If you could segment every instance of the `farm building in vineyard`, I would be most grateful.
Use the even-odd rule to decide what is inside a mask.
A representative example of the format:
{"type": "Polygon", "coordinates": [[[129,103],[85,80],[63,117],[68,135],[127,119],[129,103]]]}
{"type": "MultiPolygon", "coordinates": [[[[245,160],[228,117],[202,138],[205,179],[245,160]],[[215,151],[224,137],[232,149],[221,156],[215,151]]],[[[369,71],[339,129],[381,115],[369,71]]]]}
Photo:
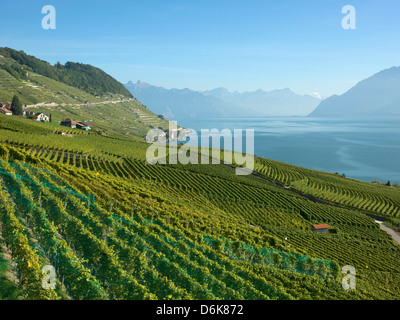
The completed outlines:
{"type": "Polygon", "coordinates": [[[77,121],[70,119],[66,119],[61,122],[62,127],[63,126],[65,126],[67,127],[80,129],[88,131],[92,129],[92,125],[86,123],[82,121],[77,121]]]}
{"type": "Polygon", "coordinates": [[[76,123],[76,128],[88,131],[89,130],[91,130],[92,126],[92,125],[84,123],[86,122],[79,121],[76,123]]]}
{"type": "Polygon", "coordinates": [[[77,122],[71,119],[66,119],[61,122],[61,126],[64,126],[72,128],[76,128],[76,126],[77,122]]]}
{"type": "Polygon", "coordinates": [[[319,224],[317,225],[313,225],[312,228],[313,231],[324,233],[328,233],[329,231],[329,225],[327,224],[319,224]]]}

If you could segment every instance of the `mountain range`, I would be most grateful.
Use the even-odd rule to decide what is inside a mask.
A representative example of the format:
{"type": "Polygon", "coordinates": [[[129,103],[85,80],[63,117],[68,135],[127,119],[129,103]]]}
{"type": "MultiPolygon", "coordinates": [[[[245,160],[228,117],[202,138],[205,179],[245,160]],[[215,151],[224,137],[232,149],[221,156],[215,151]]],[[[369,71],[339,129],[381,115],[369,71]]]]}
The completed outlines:
{"type": "Polygon", "coordinates": [[[231,92],[222,87],[206,91],[196,91],[188,89],[167,89],[139,81],[135,83],[131,81],[124,85],[134,97],[146,105],[155,113],[164,115],[166,118],[179,120],[191,117],[246,117],[269,116],[306,116],[328,118],[369,118],[374,117],[387,118],[400,116],[400,67],[393,67],[381,71],[359,82],[342,95],[333,95],[325,99],[316,93],[305,95],[299,95],[287,88],[270,91],[259,90],[251,92],[231,92]]]}
{"type": "Polygon", "coordinates": [[[393,67],[381,71],[361,81],[342,95],[334,95],[322,101],[318,106],[309,116],[316,117],[334,117],[338,118],[343,117],[398,117],[400,116],[400,67],[393,67]]]}
{"type": "Polygon", "coordinates": [[[308,114],[318,105],[321,100],[313,95],[299,95],[287,88],[278,90],[268,91],[259,90],[251,92],[231,92],[224,88],[218,88],[206,91],[196,91],[188,89],[168,89],[155,86],[141,81],[135,82],[129,81],[125,86],[133,96],[157,114],[162,115],[169,119],[179,120],[188,118],[203,117],[242,117],[265,116],[304,116],[308,114]]]}

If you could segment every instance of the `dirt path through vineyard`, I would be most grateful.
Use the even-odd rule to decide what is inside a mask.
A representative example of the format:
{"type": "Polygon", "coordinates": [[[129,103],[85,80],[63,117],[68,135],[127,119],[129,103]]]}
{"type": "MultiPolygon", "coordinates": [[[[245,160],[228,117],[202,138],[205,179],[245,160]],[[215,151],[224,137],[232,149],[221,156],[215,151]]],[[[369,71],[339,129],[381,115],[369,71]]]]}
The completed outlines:
{"type": "Polygon", "coordinates": [[[385,231],[386,232],[391,235],[395,242],[396,241],[399,245],[400,243],[400,234],[394,230],[390,228],[385,225],[384,225],[382,221],[379,221],[375,220],[380,226],[381,230],[385,231]]]}

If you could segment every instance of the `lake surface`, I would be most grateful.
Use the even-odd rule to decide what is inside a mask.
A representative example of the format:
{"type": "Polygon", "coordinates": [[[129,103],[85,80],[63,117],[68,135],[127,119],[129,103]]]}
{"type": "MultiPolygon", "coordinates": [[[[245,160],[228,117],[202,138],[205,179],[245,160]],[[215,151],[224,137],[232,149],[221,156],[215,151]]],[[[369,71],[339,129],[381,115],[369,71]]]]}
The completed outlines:
{"type": "Polygon", "coordinates": [[[396,120],[367,120],[357,121],[353,120],[322,119],[302,117],[280,117],[278,118],[248,118],[188,119],[179,121],[178,125],[195,130],[200,137],[200,129],[210,129],[215,128],[219,130],[226,129],[254,129],[254,153],[258,156],[280,161],[312,169],[341,174],[345,173],[347,177],[371,182],[375,180],[396,182],[400,183],[400,122],[396,120]]]}

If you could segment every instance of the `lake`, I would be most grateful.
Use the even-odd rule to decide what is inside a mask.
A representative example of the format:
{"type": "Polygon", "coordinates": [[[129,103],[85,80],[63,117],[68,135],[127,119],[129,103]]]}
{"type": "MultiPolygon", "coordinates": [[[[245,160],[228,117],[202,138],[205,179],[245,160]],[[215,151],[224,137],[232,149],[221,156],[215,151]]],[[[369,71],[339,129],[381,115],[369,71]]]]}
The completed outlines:
{"type": "Polygon", "coordinates": [[[280,161],[312,169],[335,173],[344,174],[348,177],[371,182],[375,180],[396,182],[400,183],[400,125],[398,120],[363,120],[357,121],[353,119],[322,119],[303,117],[284,117],[260,118],[242,118],[188,119],[178,121],[178,125],[195,130],[200,137],[200,130],[215,128],[219,130],[225,129],[254,129],[255,137],[254,153],[258,156],[280,161]]]}

